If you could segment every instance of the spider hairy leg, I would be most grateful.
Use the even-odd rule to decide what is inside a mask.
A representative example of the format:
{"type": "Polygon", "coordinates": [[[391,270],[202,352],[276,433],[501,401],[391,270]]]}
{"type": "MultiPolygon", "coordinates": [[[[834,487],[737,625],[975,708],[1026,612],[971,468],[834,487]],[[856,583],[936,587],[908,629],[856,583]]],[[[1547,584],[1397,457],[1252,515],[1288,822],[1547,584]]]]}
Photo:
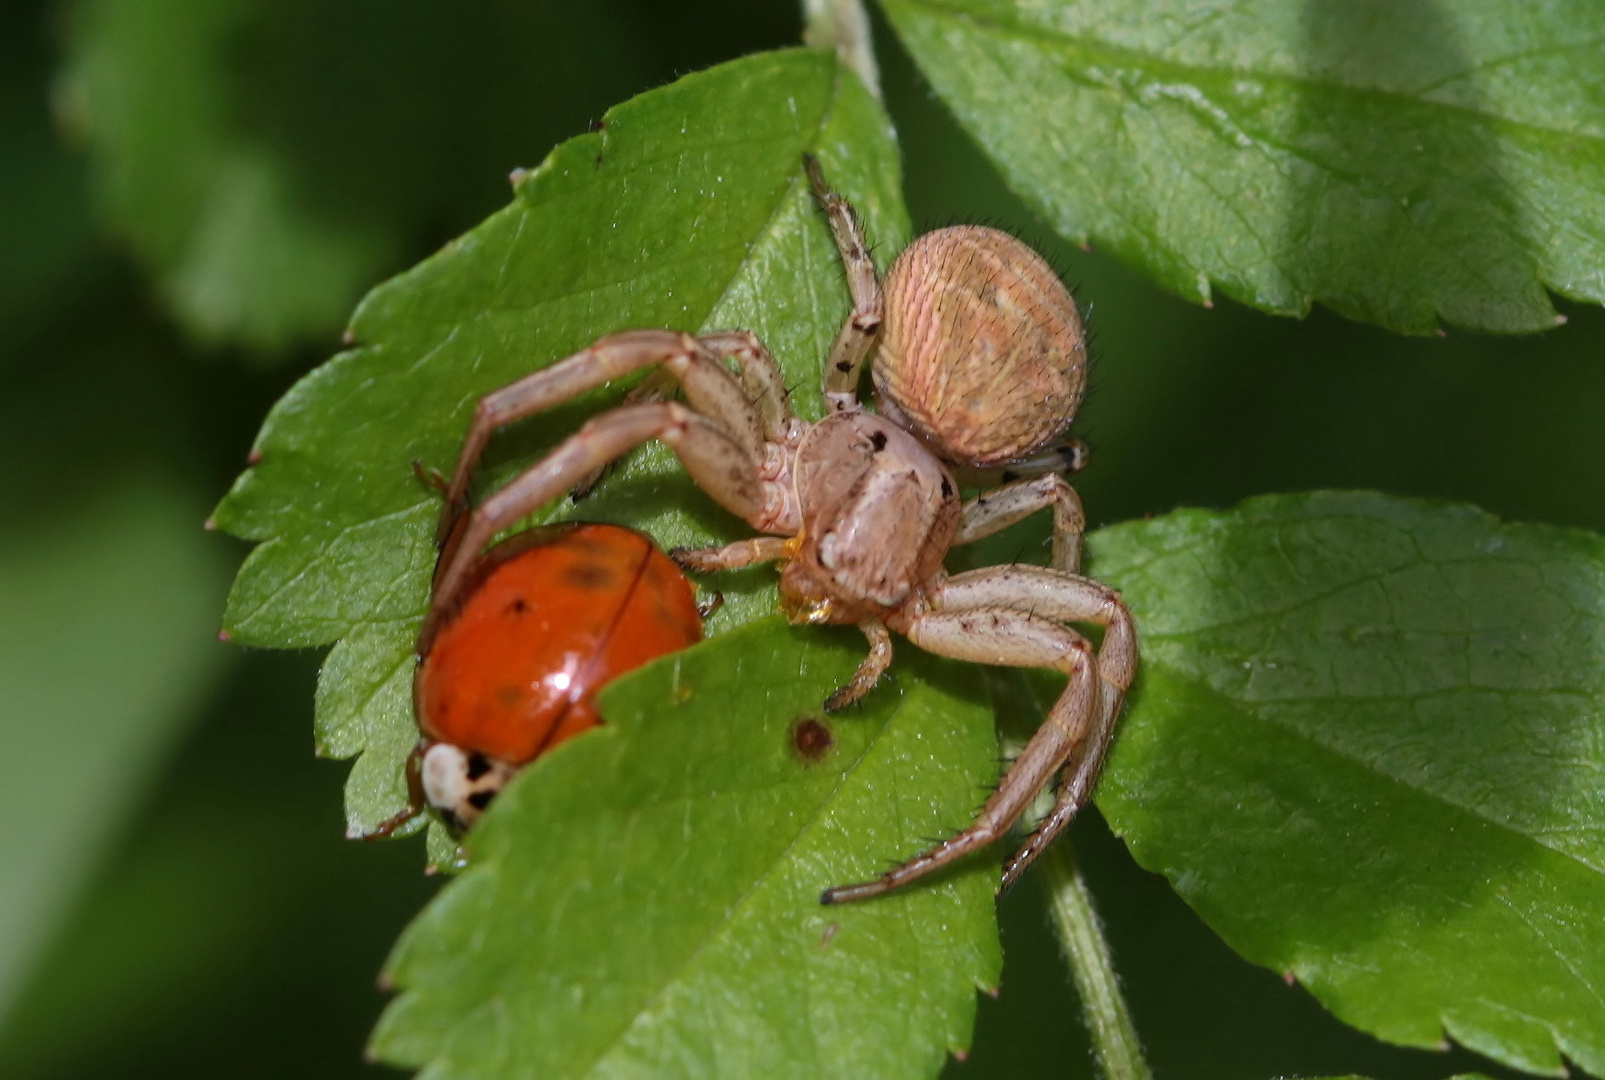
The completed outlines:
{"type": "Polygon", "coordinates": [[[1049,716],[1014,762],[970,826],[939,845],[869,882],[828,889],[821,896],[822,903],[839,904],[881,895],[939,869],[1000,839],[1025,811],[1091,728],[1098,706],[1097,664],[1091,644],[1074,630],[1023,612],[1002,607],[932,613],[915,619],[904,631],[911,641],[928,652],[957,659],[1012,666],[1053,668],[1069,675],[1068,686],[1049,716]]]}
{"type": "MultiPolygon", "coordinates": [[[[661,362],[664,371],[684,388],[688,403],[699,412],[717,417],[727,433],[752,454],[760,453],[764,420],[738,381],[694,336],[662,330],[634,330],[603,337],[588,348],[483,397],[477,405],[447,491],[436,541],[449,536],[457,518],[467,510],[469,482],[491,436],[498,428],[548,409],[623,376],[661,362]]],[[[573,478],[570,488],[580,485],[592,469],[573,478]]]]}
{"type": "Polygon", "coordinates": [[[827,698],[823,706],[826,713],[839,711],[859,701],[875,687],[888,668],[893,658],[893,647],[890,634],[883,623],[878,620],[868,620],[858,625],[870,644],[870,651],[847,683],[840,687],[827,698]]]}
{"type": "Polygon", "coordinates": [[[717,331],[699,336],[698,340],[712,355],[737,360],[738,373],[752,403],[759,410],[764,438],[773,441],[784,440],[790,433],[792,414],[784,373],[760,338],[749,330],[717,331]]]}
{"type": "Polygon", "coordinates": [[[860,408],[857,393],[862,366],[869,354],[884,321],[884,299],[881,285],[865,239],[860,219],[852,206],[828,185],[818,161],[811,155],[804,155],[804,162],[814,196],[826,215],[846,273],[853,302],[853,311],[839,332],[825,366],[824,395],[831,412],[840,412],[860,408]]]}
{"type": "Polygon", "coordinates": [[[786,539],[775,537],[756,537],[748,540],[735,542],[724,547],[702,548],[681,547],[670,550],[668,554],[683,570],[700,573],[711,573],[739,569],[765,562],[782,560],[789,556],[790,544],[786,539]]]}
{"type": "Polygon", "coordinates": [[[1046,473],[1058,473],[1062,475],[1072,475],[1084,469],[1090,460],[1091,451],[1086,442],[1078,437],[1070,437],[1060,444],[1031,457],[1009,464],[1002,472],[1002,480],[1009,481],[1037,476],[1046,473]]]}
{"type": "Polygon", "coordinates": [[[573,487],[578,480],[651,438],[658,438],[673,449],[693,479],[726,509],[744,518],[756,515],[764,501],[755,458],[716,421],[673,402],[625,407],[595,417],[551,453],[471,511],[450,554],[438,571],[431,610],[420,633],[418,652],[424,655],[440,622],[460,594],[479,555],[492,537],[573,487]]]}
{"type": "Polygon", "coordinates": [[[1134,620],[1115,590],[1090,579],[1037,567],[1015,565],[975,571],[950,579],[942,595],[946,604],[973,605],[1002,603],[1029,609],[1040,615],[1068,622],[1085,622],[1105,626],[1104,639],[1098,653],[1098,669],[1102,686],[1096,723],[1065,760],[1054,807],[1006,864],[1001,889],[1009,888],[1067,826],[1090,799],[1112,741],[1125,696],[1136,674],[1137,642],[1134,620]]]}
{"type": "MultiPolygon", "coordinates": [[[[750,331],[734,330],[700,335],[695,340],[713,357],[734,359],[737,363],[737,374],[746,397],[746,405],[736,410],[744,416],[747,405],[757,410],[762,438],[766,440],[783,440],[788,434],[793,419],[782,370],[761,340],[750,331]]],[[[680,376],[670,365],[650,373],[634,388],[625,395],[622,405],[647,404],[671,400],[680,386],[680,376]]],[[[717,385],[719,381],[709,376],[706,381],[714,393],[697,392],[688,384],[687,397],[701,412],[717,412],[729,396],[717,385]]],[[[592,472],[577,484],[570,495],[576,502],[588,496],[615,463],[611,463],[592,472]]],[[[749,425],[739,421],[736,426],[750,431],[749,425]]]]}
{"type": "Polygon", "coordinates": [[[1083,506],[1073,487],[1061,475],[1050,473],[1036,478],[1016,481],[991,490],[965,505],[953,546],[967,544],[994,534],[1043,508],[1052,507],[1054,514],[1052,565],[1054,569],[1073,574],[1079,569],[1085,522],[1083,506]]]}

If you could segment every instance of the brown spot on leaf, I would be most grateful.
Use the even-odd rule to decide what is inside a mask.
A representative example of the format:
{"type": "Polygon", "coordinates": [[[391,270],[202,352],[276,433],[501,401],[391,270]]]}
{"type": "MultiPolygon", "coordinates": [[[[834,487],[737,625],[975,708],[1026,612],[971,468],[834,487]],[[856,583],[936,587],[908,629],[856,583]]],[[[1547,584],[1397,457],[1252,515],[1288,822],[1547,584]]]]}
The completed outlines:
{"type": "Polygon", "coordinates": [[[834,748],[834,735],[826,721],[818,716],[805,716],[797,719],[792,725],[790,733],[791,746],[797,757],[805,764],[817,764],[834,748]]]}

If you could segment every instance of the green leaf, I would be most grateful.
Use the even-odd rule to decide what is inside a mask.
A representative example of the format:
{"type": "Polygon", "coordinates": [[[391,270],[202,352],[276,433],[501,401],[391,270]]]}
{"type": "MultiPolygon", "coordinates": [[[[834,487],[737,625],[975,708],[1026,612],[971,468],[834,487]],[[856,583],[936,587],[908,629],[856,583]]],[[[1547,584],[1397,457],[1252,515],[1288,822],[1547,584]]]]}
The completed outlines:
{"type": "MultiPolygon", "coordinates": [[[[614,331],[630,327],[751,328],[763,336],[786,371],[798,410],[819,415],[819,367],[849,306],[839,260],[801,174],[803,151],[818,153],[834,182],[856,202],[880,251],[896,251],[908,239],[891,128],[876,103],[828,54],[800,50],[759,55],[695,75],[614,108],[600,131],[565,142],[521,181],[514,203],[425,263],[370,293],[353,320],[361,343],[307,376],[274,408],[257,442],[261,462],[242,475],[215,515],[220,528],[261,543],[248,557],[230,597],[225,626],[239,642],[278,647],[310,646],[342,639],[328,659],[319,691],[318,740],[325,752],[342,758],[367,750],[348,786],[348,825],[362,832],[406,804],[401,762],[416,734],[407,691],[413,637],[426,605],[438,496],[415,481],[411,460],[450,467],[477,397],[614,331]]],[[[690,485],[671,454],[653,445],[636,454],[581,505],[547,512],[639,525],[664,545],[725,542],[751,532],[690,485]]],[[[619,396],[612,389],[516,429],[492,445],[487,488],[499,483],[619,396]]],[[[732,626],[774,611],[773,572],[759,570],[719,582],[727,601],[710,630],[732,626]]]]}
{"type": "Polygon", "coordinates": [[[1123,589],[1142,626],[1143,682],[1100,789],[1099,805],[1143,865],[1162,872],[1215,930],[1250,960],[1294,976],[1341,1019],[1390,1042],[1435,1048],[1445,1034],[1481,1053],[1528,1071],[1563,1075],[1562,1054],[1594,1073],[1605,1072],[1605,939],[1596,914],[1605,909],[1605,786],[1600,780],[1605,731],[1605,541],[1593,534],[1539,526],[1502,525],[1480,511],[1357,493],[1258,498],[1229,513],[1190,511],[1104,530],[1094,538],[1095,574],[1123,589]]]}
{"type": "Polygon", "coordinates": [[[15,343],[69,296],[89,265],[94,236],[93,219],[86,206],[85,173],[82,162],[64,151],[51,128],[45,75],[50,61],[39,26],[40,11],[13,8],[0,31],[0,145],[6,148],[0,167],[0,234],[7,238],[0,248],[0,368],[13,361],[19,352],[15,343]]]}
{"type": "Polygon", "coordinates": [[[384,1061],[426,1068],[430,1077],[593,1075],[930,1076],[948,1052],[967,1046],[978,987],[995,987],[1001,961],[994,920],[995,864],[975,865],[874,903],[827,909],[817,901],[822,886],[872,875],[889,859],[966,823],[991,771],[996,742],[986,696],[957,688],[962,669],[910,654],[898,668],[903,689],[878,692],[847,716],[818,718],[819,701],[851,673],[863,650],[856,634],[790,628],[775,616],[650,666],[608,688],[602,700],[608,724],[555,750],[523,771],[471,834],[472,864],[410,927],[390,960],[386,974],[404,991],[383,1016],[372,1047],[384,1061]],[[835,743],[821,760],[806,764],[793,747],[793,725],[804,715],[829,726],[835,743]]]}
{"type": "Polygon", "coordinates": [[[441,0],[77,0],[69,6],[67,63],[55,97],[63,118],[89,145],[104,219],[150,269],[168,306],[188,331],[203,340],[277,351],[309,338],[330,343],[364,289],[500,204],[509,167],[529,161],[668,65],[651,37],[658,17],[601,4],[491,2],[465,5],[441,0]]]}
{"type": "Polygon", "coordinates": [[[1315,299],[1347,315],[1411,333],[1431,333],[1441,320],[1475,329],[1510,332],[1541,330],[1557,322],[1543,286],[1574,299],[1605,300],[1605,80],[1596,29],[1604,12],[1597,0],[1564,0],[1535,6],[1507,0],[1325,4],[1275,0],[1203,6],[1187,0],[1112,3],[1087,0],[882,0],[889,17],[926,78],[1020,194],[1066,238],[1102,243],[1176,292],[1207,303],[1212,282],[1230,297],[1272,312],[1303,314],[1315,299]]]}
{"type": "Polygon", "coordinates": [[[19,826],[5,831],[0,854],[0,1015],[18,989],[179,730],[207,689],[226,654],[212,635],[224,574],[217,552],[198,530],[199,510],[190,496],[165,477],[134,474],[113,491],[87,495],[71,515],[48,522],[9,523],[0,535],[0,685],[5,687],[5,783],[0,786],[0,812],[19,826]]]}
{"type": "Polygon", "coordinates": [[[276,350],[308,332],[333,329],[362,285],[395,253],[393,238],[344,216],[310,214],[287,161],[235,128],[230,48],[250,25],[254,6],[249,0],[201,3],[190,0],[84,0],[73,9],[70,62],[63,80],[62,100],[69,123],[91,141],[97,159],[102,201],[110,223],[158,273],[164,298],[189,329],[207,340],[235,339],[276,350]]]}

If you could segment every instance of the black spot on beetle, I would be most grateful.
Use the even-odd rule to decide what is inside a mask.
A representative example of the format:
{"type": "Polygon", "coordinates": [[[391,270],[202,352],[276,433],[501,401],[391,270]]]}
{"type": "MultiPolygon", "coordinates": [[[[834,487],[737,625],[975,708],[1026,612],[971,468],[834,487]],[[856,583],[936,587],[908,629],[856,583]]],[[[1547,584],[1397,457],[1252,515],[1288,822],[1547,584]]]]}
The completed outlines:
{"type": "Polygon", "coordinates": [[[483,811],[491,804],[497,793],[492,790],[484,790],[475,792],[468,796],[467,801],[478,810],[483,811]]]}
{"type": "Polygon", "coordinates": [[[846,373],[851,371],[853,366],[850,361],[841,361],[836,364],[836,368],[839,372],[846,373]]]}
{"type": "Polygon", "coordinates": [[[491,770],[491,763],[483,753],[476,752],[468,756],[467,765],[467,776],[469,780],[477,780],[483,776],[491,770]]]}
{"type": "Polygon", "coordinates": [[[806,765],[818,764],[834,747],[834,735],[827,723],[821,717],[805,716],[797,719],[791,726],[790,735],[791,746],[798,759],[806,765]]]}
{"type": "Polygon", "coordinates": [[[605,589],[612,585],[615,576],[611,567],[601,563],[586,563],[580,562],[567,567],[562,574],[562,580],[567,585],[588,591],[605,589]]]}
{"type": "Polygon", "coordinates": [[[522,595],[516,597],[504,607],[504,612],[516,615],[524,615],[529,609],[529,604],[522,595]]]}
{"type": "Polygon", "coordinates": [[[888,439],[886,433],[877,431],[871,435],[872,452],[877,453],[883,451],[887,444],[888,439]]]}
{"type": "Polygon", "coordinates": [[[941,483],[941,494],[943,498],[948,498],[952,496],[953,490],[949,481],[944,477],[941,483]]]}

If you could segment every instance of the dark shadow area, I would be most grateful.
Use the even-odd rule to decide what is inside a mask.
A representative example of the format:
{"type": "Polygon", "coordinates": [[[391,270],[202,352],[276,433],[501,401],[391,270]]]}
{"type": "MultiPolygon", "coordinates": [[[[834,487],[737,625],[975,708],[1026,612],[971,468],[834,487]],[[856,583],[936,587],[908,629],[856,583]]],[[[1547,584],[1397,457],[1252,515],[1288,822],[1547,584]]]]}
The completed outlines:
{"type": "Polygon", "coordinates": [[[361,1048],[385,998],[374,981],[398,932],[438,886],[424,875],[421,841],[363,844],[343,840],[340,779],[347,765],[315,761],[308,749],[316,659],[310,654],[255,652],[238,657],[231,676],[167,768],[152,804],[126,827],[111,856],[45,957],[29,992],[0,1035],[0,1072],[9,1077],[337,1077],[362,1073],[361,1048]]]}

